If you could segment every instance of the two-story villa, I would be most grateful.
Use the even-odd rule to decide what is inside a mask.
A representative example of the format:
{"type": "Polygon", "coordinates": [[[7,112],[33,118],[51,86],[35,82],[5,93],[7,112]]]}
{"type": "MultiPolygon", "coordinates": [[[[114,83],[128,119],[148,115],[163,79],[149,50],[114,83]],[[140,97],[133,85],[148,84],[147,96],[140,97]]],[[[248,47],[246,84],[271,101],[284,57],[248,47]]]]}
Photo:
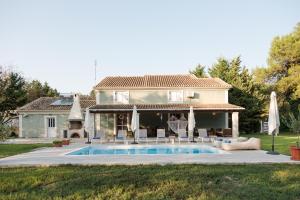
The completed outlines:
{"type": "Polygon", "coordinates": [[[181,118],[183,115],[187,120],[190,107],[192,105],[195,113],[196,125],[199,128],[228,128],[229,126],[233,128],[233,135],[238,136],[238,112],[244,108],[228,103],[228,91],[232,86],[217,78],[197,78],[196,76],[188,74],[189,75],[152,75],[125,77],[115,76],[117,77],[107,77],[100,82],[94,89],[96,94],[96,105],[91,107],[90,110],[95,115],[95,130],[96,134],[100,132],[110,135],[116,134],[119,129],[130,130],[130,122],[133,106],[136,105],[139,114],[140,128],[147,129],[148,137],[156,137],[156,128],[163,128],[169,130],[167,121],[172,117],[181,118]]]}
{"type": "MultiPolygon", "coordinates": [[[[190,106],[193,106],[197,128],[225,128],[232,127],[232,132],[233,136],[238,136],[238,112],[245,108],[234,105],[228,103],[228,91],[232,86],[217,78],[198,78],[193,75],[146,75],[144,76],[124,76],[106,77],[97,85],[94,88],[96,99],[95,103],[92,99],[80,98],[81,111],[83,114],[84,108],[89,107],[94,123],[94,136],[96,137],[102,134],[113,137],[121,129],[126,130],[130,130],[131,113],[135,104],[139,115],[139,123],[141,128],[147,129],[148,137],[156,137],[156,128],[164,128],[171,133],[168,121],[172,118],[183,118],[187,119],[190,106]]],[[[75,134],[74,130],[81,128],[80,124],[73,121],[83,121],[81,118],[70,120],[70,111],[72,107],[72,99],[67,100],[50,98],[41,98],[19,109],[20,117],[20,132],[22,137],[84,137],[82,130],[75,134]],[[49,134],[48,129],[54,126],[56,133],[49,134]],[[64,103],[69,105],[61,105],[64,103]]]]}

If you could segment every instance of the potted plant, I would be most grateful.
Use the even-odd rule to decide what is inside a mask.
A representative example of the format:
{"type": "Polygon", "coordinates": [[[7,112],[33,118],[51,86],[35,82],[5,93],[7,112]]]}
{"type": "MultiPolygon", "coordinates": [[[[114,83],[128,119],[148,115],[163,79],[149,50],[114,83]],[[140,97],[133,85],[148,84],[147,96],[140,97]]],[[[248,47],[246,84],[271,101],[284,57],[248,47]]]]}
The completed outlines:
{"type": "Polygon", "coordinates": [[[293,113],[289,113],[288,118],[283,118],[283,121],[284,123],[292,132],[297,134],[298,138],[296,143],[297,144],[290,147],[291,159],[294,160],[300,160],[300,106],[298,106],[298,114],[297,119],[293,113]]]}
{"type": "Polygon", "coordinates": [[[62,147],[63,143],[64,142],[60,140],[57,140],[53,141],[54,148],[55,147],[62,147]]]}
{"type": "Polygon", "coordinates": [[[63,140],[62,141],[63,145],[69,145],[70,144],[70,140],[69,139],[65,139],[63,140]]]}

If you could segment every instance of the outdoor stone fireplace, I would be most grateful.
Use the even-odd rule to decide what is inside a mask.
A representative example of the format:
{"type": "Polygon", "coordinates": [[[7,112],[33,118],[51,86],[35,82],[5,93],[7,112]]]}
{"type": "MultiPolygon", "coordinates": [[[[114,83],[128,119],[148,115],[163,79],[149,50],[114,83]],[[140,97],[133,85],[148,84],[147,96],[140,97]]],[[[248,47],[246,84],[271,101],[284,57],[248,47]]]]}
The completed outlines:
{"type": "Polygon", "coordinates": [[[68,118],[69,124],[69,137],[72,138],[82,138],[84,137],[83,122],[83,118],[81,110],[79,95],[75,94],[73,104],[68,118]]]}

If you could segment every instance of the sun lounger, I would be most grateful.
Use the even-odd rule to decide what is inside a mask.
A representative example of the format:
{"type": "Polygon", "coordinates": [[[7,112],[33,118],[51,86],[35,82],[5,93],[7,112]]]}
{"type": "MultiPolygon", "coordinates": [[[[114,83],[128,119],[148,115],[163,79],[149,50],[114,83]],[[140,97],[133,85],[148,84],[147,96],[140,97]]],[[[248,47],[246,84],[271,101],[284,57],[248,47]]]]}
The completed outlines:
{"type": "Polygon", "coordinates": [[[261,143],[260,139],[256,138],[250,138],[250,139],[244,142],[239,142],[225,143],[223,142],[221,146],[223,150],[229,151],[236,150],[260,150],[261,148],[261,143]]]}
{"type": "Polygon", "coordinates": [[[198,129],[199,137],[198,135],[198,140],[199,140],[203,143],[205,141],[206,141],[210,142],[211,140],[212,139],[208,136],[207,129],[198,129]]]}
{"type": "Polygon", "coordinates": [[[178,140],[180,145],[181,141],[185,141],[189,142],[189,138],[185,129],[179,129],[178,132],[178,140]]]}
{"type": "Polygon", "coordinates": [[[105,142],[106,138],[105,139],[105,134],[101,131],[97,131],[97,133],[95,137],[93,137],[91,141],[93,142],[91,143],[95,143],[100,142],[101,144],[105,142]]]}
{"type": "Polygon", "coordinates": [[[147,130],[148,129],[139,129],[139,133],[137,138],[138,142],[143,142],[143,141],[148,143],[147,130]]]}
{"type": "Polygon", "coordinates": [[[126,140],[127,132],[126,130],[118,130],[118,132],[115,138],[115,142],[122,142],[126,143],[127,139],[126,140]]]}
{"type": "Polygon", "coordinates": [[[165,141],[166,144],[168,140],[165,135],[165,129],[157,129],[157,134],[156,143],[158,143],[160,141],[165,141]]]}

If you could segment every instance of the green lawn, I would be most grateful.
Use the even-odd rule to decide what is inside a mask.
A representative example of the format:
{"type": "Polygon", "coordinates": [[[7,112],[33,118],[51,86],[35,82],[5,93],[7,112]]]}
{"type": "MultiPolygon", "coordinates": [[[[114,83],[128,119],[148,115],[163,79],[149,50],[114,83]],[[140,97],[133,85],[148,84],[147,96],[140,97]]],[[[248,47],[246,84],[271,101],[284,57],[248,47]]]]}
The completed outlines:
{"type": "MultiPolygon", "coordinates": [[[[280,133],[279,135],[275,137],[275,151],[277,151],[282,154],[289,155],[290,155],[289,146],[294,145],[295,145],[297,140],[297,136],[296,134],[286,133],[280,133]]],[[[260,138],[262,143],[262,149],[265,150],[271,150],[272,142],[272,136],[270,136],[266,134],[256,133],[258,134],[244,134],[240,136],[251,137],[253,137],[260,138]]]]}
{"type": "Polygon", "coordinates": [[[299,165],[278,164],[272,165],[258,164],[260,165],[172,165],[158,166],[154,165],[140,166],[70,166],[27,168],[4,168],[0,169],[0,199],[10,200],[11,199],[58,199],[169,199],[228,199],[232,200],[237,199],[285,199],[300,199],[300,169],[299,165]]]}
{"type": "MultiPolygon", "coordinates": [[[[42,147],[48,147],[53,145],[51,144],[0,144],[0,158],[18,154],[28,152],[34,149],[42,147]]],[[[290,155],[289,148],[289,146],[294,145],[295,145],[297,139],[297,135],[289,133],[280,133],[279,136],[275,137],[275,150],[281,153],[281,154],[290,155]]],[[[270,150],[271,148],[272,141],[272,137],[268,135],[264,134],[256,133],[258,134],[245,134],[240,136],[251,137],[256,137],[261,139],[262,143],[262,149],[266,150],[270,150]]]]}
{"type": "MultiPolygon", "coordinates": [[[[26,199],[128,199],[228,199],[300,199],[300,169],[299,165],[280,164],[256,164],[250,165],[170,165],[160,166],[156,165],[136,166],[72,166],[17,168],[0,168],[0,199],[8,200],[13,199],[19,200],[26,199]]],[[[30,151],[33,149],[46,146],[52,146],[52,144],[24,144],[20,145],[4,144],[0,144],[0,157],[7,156],[30,151]]],[[[288,146],[296,141],[296,136],[286,133],[276,137],[276,149],[282,153],[288,154],[288,146]]],[[[266,135],[257,134],[247,135],[247,137],[258,137],[262,139],[263,149],[267,150],[271,148],[271,137],[266,135]]]]}
{"type": "Polygon", "coordinates": [[[54,146],[51,144],[0,144],[0,158],[1,158],[14,155],[31,151],[34,149],[44,147],[54,146]]]}

